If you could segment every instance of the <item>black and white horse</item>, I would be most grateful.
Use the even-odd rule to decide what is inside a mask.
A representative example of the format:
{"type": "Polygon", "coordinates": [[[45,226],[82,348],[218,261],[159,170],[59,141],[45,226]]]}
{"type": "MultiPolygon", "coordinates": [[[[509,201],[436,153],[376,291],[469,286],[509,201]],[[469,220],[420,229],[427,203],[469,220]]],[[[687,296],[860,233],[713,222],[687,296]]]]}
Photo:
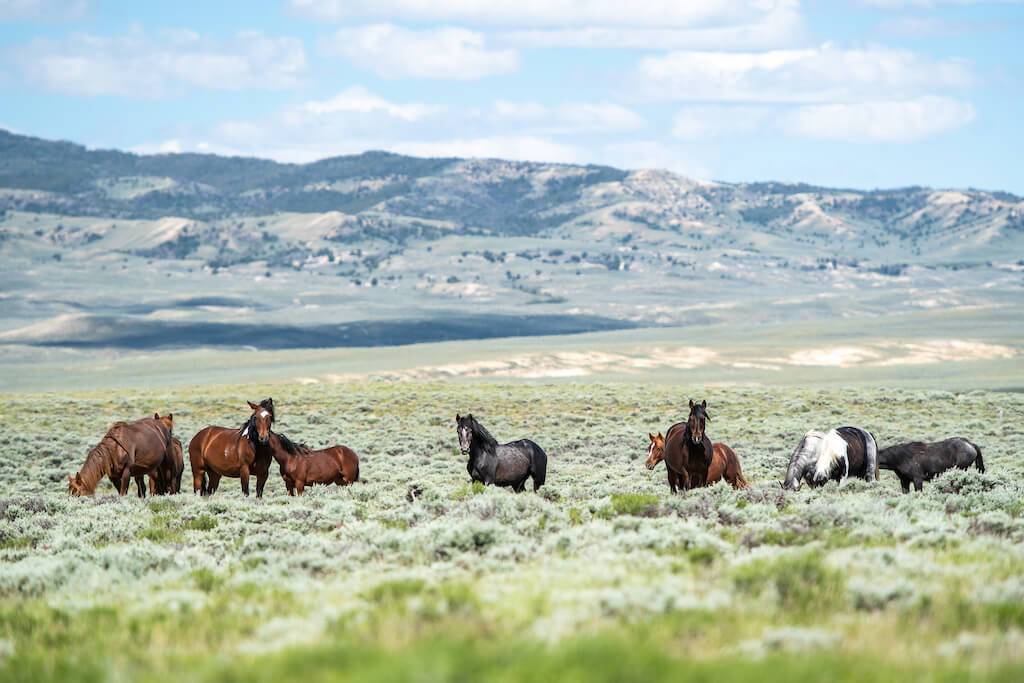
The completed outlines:
{"type": "Polygon", "coordinates": [[[912,442],[889,447],[881,450],[878,455],[880,468],[894,471],[900,479],[903,492],[908,493],[912,482],[916,491],[922,491],[924,482],[953,467],[966,470],[973,463],[980,472],[984,473],[985,469],[980,447],[964,438],[954,437],[935,443],[912,442]]]}
{"type": "Polygon", "coordinates": [[[463,416],[456,415],[458,437],[462,453],[469,457],[467,469],[472,480],[488,485],[511,487],[516,493],[524,491],[526,479],[532,478],[534,492],[545,483],[547,460],[545,452],[533,441],[524,439],[500,445],[472,415],[463,416]]]}
{"type": "Polygon", "coordinates": [[[878,454],[876,441],[871,433],[858,427],[841,427],[825,433],[813,430],[806,433],[791,456],[783,488],[796,491],[804,481],[813,486],[822,486],[830,480],[842,481],[851,476],[875,482],[878,477],[878,454]]]}

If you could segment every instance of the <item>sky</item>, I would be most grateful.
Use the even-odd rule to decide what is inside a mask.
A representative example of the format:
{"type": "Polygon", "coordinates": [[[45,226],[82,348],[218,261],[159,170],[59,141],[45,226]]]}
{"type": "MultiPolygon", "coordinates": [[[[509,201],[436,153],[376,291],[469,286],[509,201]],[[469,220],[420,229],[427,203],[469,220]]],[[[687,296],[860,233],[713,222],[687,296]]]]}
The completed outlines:
{"type": "Polygon", "coordinates": [[[88,0],[0,0],[0,128],[29,135],[146,153],[189,151],[264,157],[296,163],[376,148],[420,156],[468,156],[666,169],[699,179],[733,181],[782,181],[864,189],[918,185],[1006,190],[1024,195],[1024,46],[1024,0],[700,0],[245,0],[153,2],[88,0]]]}

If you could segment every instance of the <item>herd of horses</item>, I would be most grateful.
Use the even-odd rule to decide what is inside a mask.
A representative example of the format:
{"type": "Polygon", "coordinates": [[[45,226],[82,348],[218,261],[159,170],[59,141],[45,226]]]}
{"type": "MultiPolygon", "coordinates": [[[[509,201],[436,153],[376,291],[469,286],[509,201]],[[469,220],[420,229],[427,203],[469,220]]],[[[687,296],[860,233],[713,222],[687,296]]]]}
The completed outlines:
{"type": "MultiPolygon", "coordinates": [[[[243,494],[248,496],[250,477],[256,476],[256,497],[262,497],[272,462],[276,462],[289,495],[301,494],[308,485],[349,485],[359,480],[359,458],[353,450],[340,444],[316,450],[272,430],[275,414],[272,397],[257,403],[248,402],[251,413],[240,428],[208,426],[193,436],[188,448],[195,493],[207,496],[216,493],[221,477],[239,478],[243,494]]],[[[972,465],[985,472],[980,447],[960,436],[933,443],[911,442],[880,449],[870,431],[846,425],[826,432],[807,431],[792,454],[781,487],[796,491],[804,482],[813,487],[854,477],[877,482],[880,468],[895,471],[904,493],[923,490],[923,483],[951,468],[966,469],[972,465]]],[[[184,467],[182,443],[173,435],[173,416],[154,414],[153,418],[115,423],[89,452],[80,471],[69,479],[68,493],[78,496],[92,495],[105,476],[123,497],[134,478],[140,498],[150,494],[179,494],[184,467]]],[[[706,401],[689,402],[689,418],[670,427],[665,434],[651,434],[645,465],[650,471],[664,460],[671,492],[709,486],[723,480],[736,489],[748,488],[737,453],[724,443],[713,443],[705,430],[710,419],[706,401]]],[[[501,444],[471,415],[456,415],[456,429],[461,452],[468,458],[467,471],[472,481],[524,491],[528,479],[536,492],[546,481],[548,455],[536,442],[526,439],[501,444]]]]}

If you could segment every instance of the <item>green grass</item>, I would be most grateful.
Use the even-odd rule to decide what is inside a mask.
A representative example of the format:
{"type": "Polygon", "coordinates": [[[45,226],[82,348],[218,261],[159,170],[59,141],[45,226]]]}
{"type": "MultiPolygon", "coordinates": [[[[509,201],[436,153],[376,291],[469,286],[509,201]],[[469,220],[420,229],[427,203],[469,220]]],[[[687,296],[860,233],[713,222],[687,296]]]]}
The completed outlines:
{"type": "Polygon", "coordinates": [[[182,393],[167,390],[8,396],[0,432],[0,680],[323,680],[662,680],[669,676],[711,680],[1013,680],[1020,672],[1014,633],[1024,630],[1020,593],[1024,465],[1016,456],[1024,394],[985,392],[939,393],[902,388],[781,390],[758,387],[687,388],[714,409],[710,437],[736,449],[751,488],[740,492],[723,485],[670,496],[662,468],[650,473],[641,465],[648,434],[680,419],[679,388],[663,384],[370,384],[210,387],[182,393]],[[360,453],[363,482],[350,487],[311,487],[303,497],[289,498],[274,466],[264,499],[242,498],[237,480],[225,479],[212,499],[185,495],[142,500],[115,497],[106,482],[92,499],[70,499],[63,484],[111,421],[172,409],[183,440],[207,424],[240,425],[247,401],[274,396],[282,432],[313,445],[345,443],[360,453]],[[924,493],[903,497],[894,478],[784,493],[777,483],[793,445],[807,429],[861,423],[884,443],[962,433],[983,446],[989,472],[957,472],[927,485],[924,493]],[[470,409],[500,441],[531,437],[549,453],[548,481],[538,496],[470,484],[450,416],[470,409]]]}

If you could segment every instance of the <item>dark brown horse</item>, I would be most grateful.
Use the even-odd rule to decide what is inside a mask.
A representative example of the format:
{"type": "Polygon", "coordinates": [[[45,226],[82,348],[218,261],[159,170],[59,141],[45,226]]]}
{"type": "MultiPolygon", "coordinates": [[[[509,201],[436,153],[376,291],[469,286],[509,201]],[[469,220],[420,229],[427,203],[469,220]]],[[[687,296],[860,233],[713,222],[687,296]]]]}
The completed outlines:
{"type": "Polygon", "coordinates": [[[351,449],[342,445],[338,445],[314,451],[303,444],[296,444],[283,435],[271,432],[269,444],[272,455],[279,465],[282,478],[290,495],[302,495],[305,487],[312,484],[336,484],[340,486],[351,484],[359,480],[359,460],[357,454],[351,449]]]}
{"type": "Polygon", "coordinates": [[[748,484],[742,474],[739,458],[731,448],[721,443],[712,444],[705,433],[705,422],[710,419],[706,411],[706,400],[699,404],[690,401],[690,415],[687,422],[678,423],[669,428],[666,436],[649,434],[650,444],[645,465],[650,470],[665,459],[670,489],[674,493],[679,489],[687,489],[712,485],[724,478],[734,489],[747,488],[748,484]]]}
{"type": "Polygon", "coordinates": [[[131,478],[135,478],[140,498],[145,496],[144,478],[148,475],[154,477],[158,488],[164,483],[161,468],[171,448],[173,417],[169,415],[163,418],[147,418],[133,422],[118,422],[111,426],[97,445],[90,450],[82,467],[73,477],[69,477],[68,493],[75,496],[93,495],[100,480],[106,475],[121,495],[126,495],[131,478]]]}
{"type": "Polygon", "coordinates": [[[274,416],[273,400],[269,398],[258,404],[247,402],[252,411],[248,420],[238,429],[210,426],[199,431],[191,440],[189,446],[189,455],[194,484],[194,492],[204,495],[211,495],[216,492],[221,477],[239,478],[243,494],[249,496],[249,480],[251,475],[256,475],[256,497],[262,497],[272,458],[269,442],[274,416]]]}
{"type": "MultiPolygon", "coordinates": [[[[183,450],[182,444],[178,438],[173,437],[169,454],[164,461],[163,468],[164,488],[158,492],[162,494],[179,494],[184,467],[183,450]]],[[[155,482],[151,476],[150,482],[151,486],[155,485],[155,482]]]]}

